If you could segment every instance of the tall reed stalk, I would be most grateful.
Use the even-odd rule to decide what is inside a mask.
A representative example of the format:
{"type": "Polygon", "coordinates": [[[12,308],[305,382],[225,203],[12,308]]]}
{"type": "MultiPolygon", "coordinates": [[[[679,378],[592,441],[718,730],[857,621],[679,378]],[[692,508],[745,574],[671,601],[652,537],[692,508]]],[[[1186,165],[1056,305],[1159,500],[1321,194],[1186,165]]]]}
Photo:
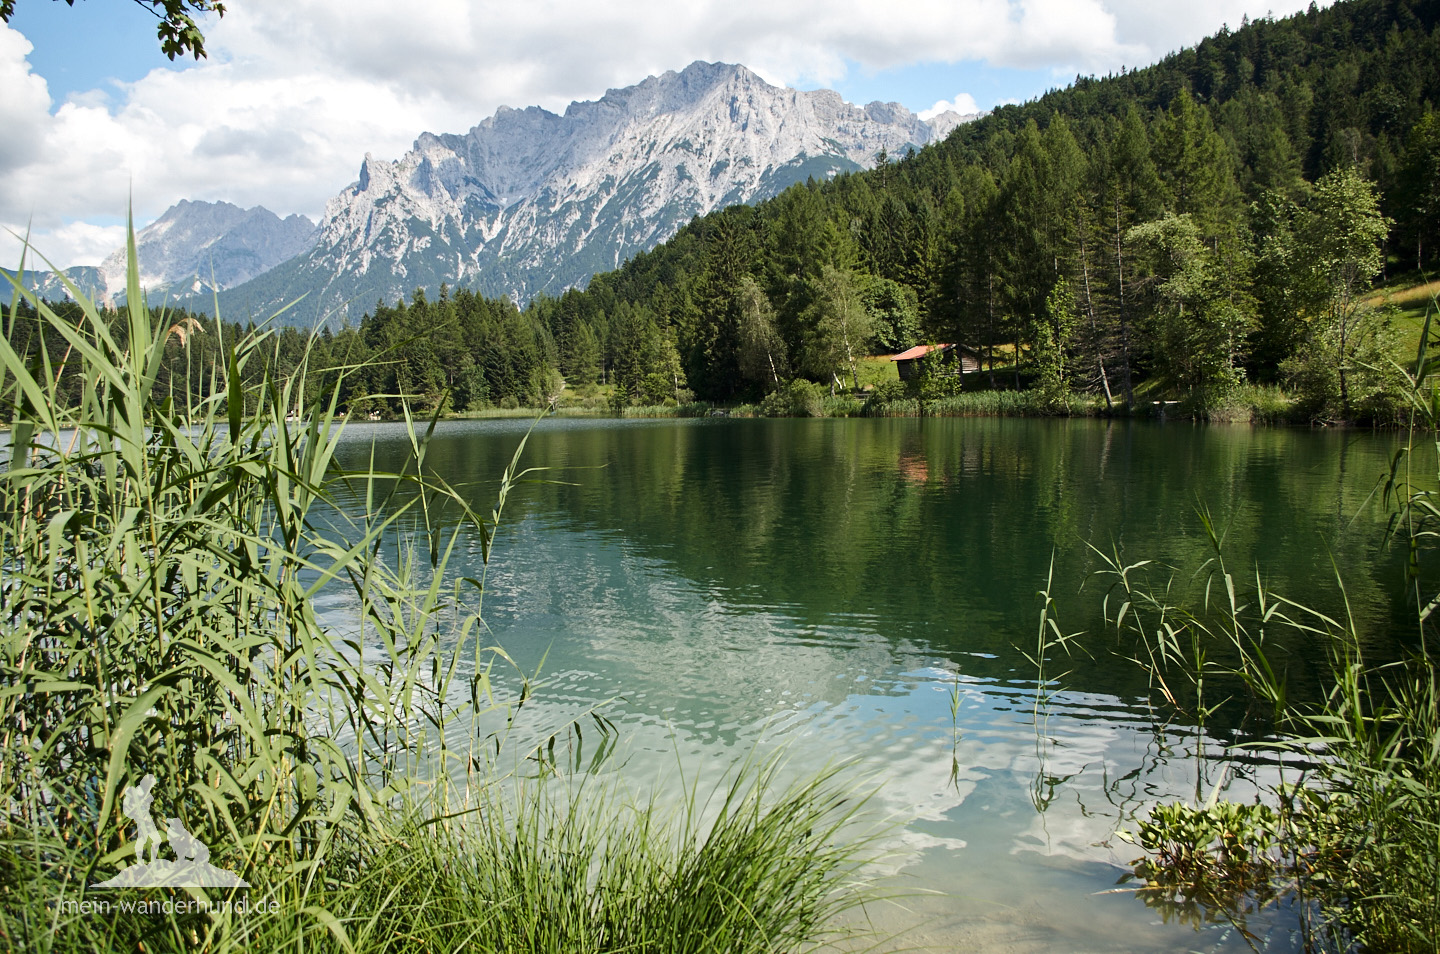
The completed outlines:
{"type": "MultiPolygon", "coordinates": [[[[801,947],[857,896],[844,889],[859,856],[837,833],[851,809],[830,779],[779,792],[764,769],[743,774],[716,823],[665,825],[654,809],[575,801],[546,790],[504,796],[495,754],[507,748],[506,726],[535,689],[527,680],[507,695],[491,677],[509,658],[487,640],[479,612],[487,578],[454,579],[447,564],[457,545],[478,535],[486,569],[508,496],[523,477],[523,439],[502,476],[493,510],[479,515],[425,463],[434,424],[406,420],[411,456],[401,473],[345,472],[334,461],[345,423],[337,408],[338,382],[306,408],[305,364],[286,381],[270,375],[265,330],[224,344],[225,364],[180,407],[155,387],[165,348],[195,330],[186,318],[145,307],[131,230],[126,301],[120,314],[103,311],[70,284],[81,318],[73,323],[11,282],[38,314],[34,350],[20,354],[14,306],[0,346],[0,409],[11,429],[7,465],[0,474],[0,950],[515,950],[685,950],[687,931],[717,931],[718,951],[801,947]],[[152,774],[155,816],[176,819],[210,850],[209,863],[247,880],[249,889],[96,889],[138,856],[121,795],[152,774]],[[338,632],[316,617],[316,595],[347,588],[357,624],[338,632]],[[126,915],[114,904],[203,899],[210,907],[126,915]],[[512,913],[523,908],[534,922],[577,926],[530,938],[512,913]],[[335,502],[340,495],[364,501],[363,515],[348,520],[335,502]],[[66,400],[59,383],[79,378],[79,401],[66,400]],[[214,905],[243,898],[251,916],[214,905]],[[98,917],[84,903],[104,902],[116,916],[98,917]]],[[[530,752],[553,770],[554,738],[581,728],[572,722],[530,752]]],[[[594,713],[602,736],[614,727],[594,713]]]]}

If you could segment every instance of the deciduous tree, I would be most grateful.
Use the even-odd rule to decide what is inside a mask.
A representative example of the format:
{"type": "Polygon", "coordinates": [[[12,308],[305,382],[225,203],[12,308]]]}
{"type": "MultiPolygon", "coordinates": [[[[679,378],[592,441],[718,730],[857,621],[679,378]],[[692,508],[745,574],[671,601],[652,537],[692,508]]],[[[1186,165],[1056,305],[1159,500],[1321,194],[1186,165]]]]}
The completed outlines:
{"type": "Polygon", "coordinates": [[[1381,213],[1375,187],[1353,167],[1343,167],[1328,174],[1317,183],[1310,206],[1302,215],[1299,229],[1302,259],[1307,265],[1325,309],[1319,321],[1326,334],[1311,337],[1314,346],[1333,341],[1330,357],[1337,367],[1341,412],[1348,416],[1351,409],[1349,381],[1353,351],[1358,342],[1359,295],[1369,287],[1384,265],[1382,244],[1392,222],[1381,213]]]}

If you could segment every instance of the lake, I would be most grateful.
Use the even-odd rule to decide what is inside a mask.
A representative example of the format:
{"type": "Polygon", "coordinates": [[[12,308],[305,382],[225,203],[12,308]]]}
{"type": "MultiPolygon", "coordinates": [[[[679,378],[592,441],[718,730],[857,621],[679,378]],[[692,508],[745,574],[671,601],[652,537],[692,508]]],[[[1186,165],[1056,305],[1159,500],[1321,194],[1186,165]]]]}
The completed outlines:
{"type": "MultiPolygon", "coordinates": [[[[1337,575],[1374,653],[1395,654],[1403,641],[1402,554],[1385,549],[1378,488],[1400,435],[1129,422],[934,418],[834,420],[544,420],[531,436],[523,462],[546,470],[512,496],[496,545],[484,610],[491,638],[542,684],[525,713],[531,732],[551,731],[595,705],[618,727],[619,753],[606,767],[636,786],[718,777],[735,761],[780,750],[797,776],[848,759],[847,777],[879,784],[871,807],[897,824],[887,837],[886,882],[919,894],[869,912],[891,947],[1023,952],[1249,950],[1234,926],[1179,923],[1115,886],[1139,851],[1114,834],[1156,801],[1203,797],[1220,781],[1242,799],[1276,767],[1247,757],[1224,769],[1191,758],[1197,731],[1150,706],[1146,674],[1092,639],[1091,654],[1054,652],[1046,667],[1054,693],[1037,706],[1036,631],[1047,577],[1062,631],[1104,630],[1099,550],[1174,565],[1177,590],[1203,585],[1193,573],[1212,554],[1197,508],[1213,514],[1231,571],[1335,615],[1344,610],[1337,575]]],[[[488,512],[498,479],[528,421],[441,423],[427,463],[488,512]]],[[[398,467],[407,445],[397,424],[351,426],[341,462],[398,467]]],[[[1250,710],[1237,703],[1221,707],[1199,741],[1211,752],[1266,731],[1250,710]]],[[[1275,649],[1296,693],[1314,692],[1324,645],[1296,638],[1275,649]]],[[[1246,925],[1272,950],[1298,950],[1293,911],[1268,909],[1246,925]]],[[[479,567],[479,539],[470,540],[452,569],[465,576],[479,567]]],[[[321,610],[343,621],[345,597],[330,595],[321,610]]]]}

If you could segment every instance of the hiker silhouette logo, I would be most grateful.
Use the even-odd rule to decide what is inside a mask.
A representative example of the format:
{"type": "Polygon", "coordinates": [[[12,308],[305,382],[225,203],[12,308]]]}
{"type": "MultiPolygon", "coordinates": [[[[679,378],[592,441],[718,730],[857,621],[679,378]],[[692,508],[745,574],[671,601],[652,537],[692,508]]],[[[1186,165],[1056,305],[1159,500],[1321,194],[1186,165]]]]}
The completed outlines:
{"type": "Polygon", "coordinates": [[[137,786],[128,786],[122,796],[121,811],[138,827],[134,848],[136,863],[122,869],[114,878],[91,886],[98,888],[153,887],[196,888],[201,887],[249,887],[248,883],[232,872],[210,865],[210,849],[187,830],[179,818],[169,818],[164,832],[157,826],[151,814],[153,798],[151,792],[156,782],[154,774],[147,774],[137,786]],[[176,856],[174,860],[160,857],[160,848],[167,844],[176,856]]]}

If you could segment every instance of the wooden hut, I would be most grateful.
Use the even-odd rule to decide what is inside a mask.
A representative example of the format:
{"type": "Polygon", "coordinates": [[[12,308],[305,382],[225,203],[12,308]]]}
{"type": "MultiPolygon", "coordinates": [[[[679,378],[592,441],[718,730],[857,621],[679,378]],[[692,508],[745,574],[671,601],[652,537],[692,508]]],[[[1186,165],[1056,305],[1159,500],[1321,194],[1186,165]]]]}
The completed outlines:
{"type": "Polygon", "coordinates": [[[980,370],[979,353],[973,349],[963,345],[953,344],[936,344],[932,345],[918,345],[889,358],[896,363],[898,376],[903,381],[908,381],[920,375],[922,360],[933,351],[938,349],[941,353],[941,367],[953,373],[963,374],[980,370]]]}

